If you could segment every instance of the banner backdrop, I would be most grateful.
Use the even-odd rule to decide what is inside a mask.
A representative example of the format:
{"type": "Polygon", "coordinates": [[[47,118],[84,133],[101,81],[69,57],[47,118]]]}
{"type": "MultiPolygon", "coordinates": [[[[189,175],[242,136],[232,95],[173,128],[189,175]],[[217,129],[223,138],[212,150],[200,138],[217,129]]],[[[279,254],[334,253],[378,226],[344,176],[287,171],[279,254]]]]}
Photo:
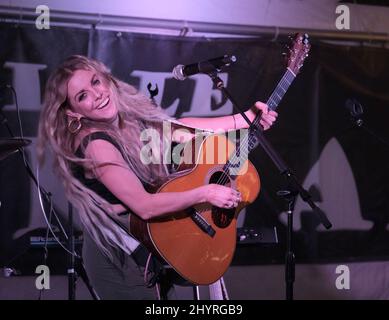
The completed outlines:
{"type": "MultiPolygon", "coordinates": [[[[298,178],[311,193],[315,202],[322,208],[333,225],[333,229],[325,230],[307,205],[298,197],[294,214],[294,248],[298,262],[313,262],[379,260],[389,259],[389,233],[387,227],[389,216],[389,149],[384,140],[389,141],[387,122],[389,118],[389,51],[381,48],[353,47],[314,43],[309,57],[278,108],[279,115],[277,123],[265,134],[298,178]],[[347,98],[357,98],[364,108],[363,123],[380,138],[353,124],[344,106],[347,98]]],[[[108,31],[53,27],[49,30],[38,30],[33,26],[0,24],[0,86],[0,107],[15,135],[20,135],[16,114],[16,105],[12,92],[3,85],[10,84],[15,88],[25,136],[34,142],[25,150],[35,172],[36,168],[35,142],[44,86],[51,71],[69,55],[79,54],[102,60],[115,76],[133,85],[148,94],[147,84],[159,90],[156,100],[170,115],[177,117],[226,115],[234,112],[231,104],[214,88],[210,79],[204,75],[197,75],[180,82],[171,77],[173,66],[201,61],[227,54],[236,56],[238,61],[220,74],[226,86],[240,104],[247,108],[257,100],[266,101],[287,68],[282,53],[287,51],[285,44],[279,41],[270,42],[257,39],[218,39],[160,36],[108,31]]],[[[27,248],[32,230],[45,227],[36,190],[27,174],[20,156],[15,153],[0,162],[0,265],[8,265],[27,248]]],[[[259,146],[250,156],[261,177],[261,192],[258,198],[242,215],[241,223],[246,227],[277,227],[279,245],[247,245],[238,247],[233,264],[258,264],[284,261],[286,231],[285,203],[277,197],[276,192],[287,187],[285,179],[259,146]]],[[[61,183],[52,172],[50,158],[40,173],[40,182],[53,196],[54,203],[61,217],[66,220],[67,205],[61,183]]],[[[9,136],[3,124],[0,130],[2,138],[9,136]]]]}

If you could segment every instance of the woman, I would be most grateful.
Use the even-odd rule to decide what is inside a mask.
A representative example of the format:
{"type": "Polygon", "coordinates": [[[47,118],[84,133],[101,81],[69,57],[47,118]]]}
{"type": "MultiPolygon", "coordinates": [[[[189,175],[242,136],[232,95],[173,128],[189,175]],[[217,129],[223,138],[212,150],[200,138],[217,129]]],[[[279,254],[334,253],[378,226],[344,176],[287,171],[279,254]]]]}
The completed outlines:
{"type": "MultiPolygon", "coordinates": [[[[78,211],[85,230],[84,235],[83,256],[87,272],[93,285],[101,298],[128,299],[154,299],[154,293],[144,285],[142,274],[145,263],[145,249],[127,233],[129,220],[133,213],[145,220],[183,209],[198,203],[207,202],[222,208],[236,207],[240,200],[240,193],[234,189],[214,184],[207,185],[183,192],[160,193],[154,194],[147,191],[148,187],[156,185],[168,178],[169,172],[163,164],[145,164],[141,158],[143,144],[140,138],[143,130],[152,128],[162,133],[162,124],[170,118],[149,99],[129,85],[113,77],[102,63],[80,56],[71,56],[56,70],[51,74],[46,85],[43,108],[39,126],[38,155],[42,163],[44,156],[44,150],[47,145],[53,150],[56,170],[64,184],[68,199],[74,204],[78,211]]],[[[228,130],[248,127],[241,115],[237,115],[213,118],[192,118],[180,119],[181,123],[191,127],[228,130]]],[[[274,111],[269,111],[265,104],[259,102],[245,114],[252,120],[255,116],[256,108],[260,109],[263,113],[261,122],[265,129],[269,128],[278,115],[274,111]]]]}

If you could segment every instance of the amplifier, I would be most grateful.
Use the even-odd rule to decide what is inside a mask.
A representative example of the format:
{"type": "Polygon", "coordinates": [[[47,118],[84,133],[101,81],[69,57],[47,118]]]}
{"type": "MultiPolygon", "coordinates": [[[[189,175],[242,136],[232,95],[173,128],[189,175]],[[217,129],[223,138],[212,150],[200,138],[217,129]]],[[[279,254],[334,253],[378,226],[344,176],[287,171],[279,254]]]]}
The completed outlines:
{"type": "MultiPolygon", "coordinates": [[[[46,237],[38,236],[31,236],[30,239],[30,247],[34,248],[41,247],[45,247],[45,244],[46,246],[51,248],[56,247],[60,247],[60,245],[57,240],[53,237],[48,237],[46,241],[46,237]]],[[[82,235],[78,235],[80,236],[75,236],[74,243],[77,247],[77,245],[82,245],[82,241],[83,241],[82,235]]],[[[65,241],[61,241],[61,244],[66,247],[69,245],[65,241]]]]}
{"type": "Polygon", "coordinates": [[[237,228],[237,244],[245,245],[246,244],[255,244],[274,245],[279,243],[277,233],[275,225],[273,228],[269,227],[249,227],[237,228]]]}

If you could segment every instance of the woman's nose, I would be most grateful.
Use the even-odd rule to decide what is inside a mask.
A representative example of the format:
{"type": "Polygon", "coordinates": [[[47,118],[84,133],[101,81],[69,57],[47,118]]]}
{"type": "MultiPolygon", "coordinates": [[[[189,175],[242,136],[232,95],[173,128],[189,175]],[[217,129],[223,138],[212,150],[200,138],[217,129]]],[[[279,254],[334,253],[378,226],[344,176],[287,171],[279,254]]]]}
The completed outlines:
{"type": "Polygon", "coordinates": [[[102,98],[102,92],[101,92],[98,90],[94,90],[93,92],[95,96],[95,100],[98,100],[102,98]]]}

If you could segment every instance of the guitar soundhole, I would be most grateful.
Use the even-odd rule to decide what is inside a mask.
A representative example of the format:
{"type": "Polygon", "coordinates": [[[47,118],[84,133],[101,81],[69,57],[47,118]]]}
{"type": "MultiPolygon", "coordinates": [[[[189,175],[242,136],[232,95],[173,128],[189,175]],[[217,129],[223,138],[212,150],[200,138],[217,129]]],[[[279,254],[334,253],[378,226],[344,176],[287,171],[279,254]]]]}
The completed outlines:
{"type": "MultiPolygon", "coordinates": [[[[224,228],[228,227],[234,217],[235,213],[235,208],[231,209],[226,209],[213,206],[212,209],[212,218],[215,225],[220,228],[224,228]]],[[[213,173],[209,181],[210,184],[214,183],[215,184],[223,185],[229,187],[231,186],[231,179],[225,172],[221,171],[220,171],[213,173]]]]}

